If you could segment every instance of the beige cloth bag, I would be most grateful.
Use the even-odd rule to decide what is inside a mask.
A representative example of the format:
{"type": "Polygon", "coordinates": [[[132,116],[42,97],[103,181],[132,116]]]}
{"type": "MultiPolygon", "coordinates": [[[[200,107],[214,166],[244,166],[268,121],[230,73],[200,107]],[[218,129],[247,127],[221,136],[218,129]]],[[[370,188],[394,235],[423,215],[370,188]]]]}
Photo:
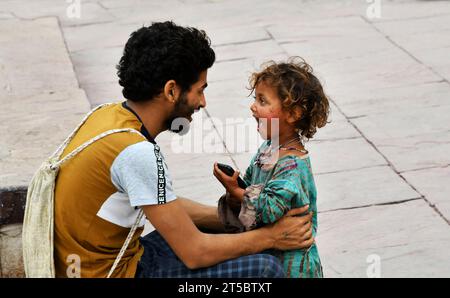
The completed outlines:
{"type": "MultiPolygon", "coordinates": [[[[86,121],[92,113],[101,108],[110,104],[105,104],[97,107],[87,114],[79,125],[59,147],[54,154],[43,163],[33,177],[28,189],[23,224],[22,240],[23,250],[23,258],[26,277],[39,278],[51,278],[55,277],[54,255],[54,198],[55,182],[60,166],[74,157],[83,150],[98,140],[115,133],[129,132],[138,134],[145,138],[141,133],[134,129],[129,128],[109,130],[99,135],[84,143],[70,153],[62,159],[60,159],[63,152],[80,128],[86,121]]],[[[144,214],[141,208],[135,223],[132,227],[107,277],[109,278],[114,271],[128,246],[144,214]]]]}

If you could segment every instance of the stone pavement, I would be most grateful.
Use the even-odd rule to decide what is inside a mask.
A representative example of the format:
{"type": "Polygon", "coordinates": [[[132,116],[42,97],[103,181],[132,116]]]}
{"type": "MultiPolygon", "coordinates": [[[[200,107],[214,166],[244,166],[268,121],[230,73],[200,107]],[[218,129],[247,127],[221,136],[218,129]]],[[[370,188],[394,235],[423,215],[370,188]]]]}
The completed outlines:
{"type": "MultiPolygon", "coordinates": [[[[1,120],[1,142],[7,134],[8,145],[15,149],[25,144],[19,132],[51,114],[35,115],[31,113],[45,103],[61,102],[81,105],[78,109],[53,107],[62,114],[49,119],[48,123],[60,128],[62,132],[71,128],[70,123],[59,124],[62,116],[75,115],[84,109],[84,90],[92,106],[105,102],[123,100],[117,80],[115,68],[129,34],[141,26],[156,21],[171,19],[180,24],[205,29],[212,40],[218,60],[208,74],[207,105],[205,113],[196,115],[191,132],[181,139],[168,133],[162,134],[157,140],[165,151],[177,194],[214,205],[223,190],[212,174],[213,161],[227,162],[244,171],[252,155],[252,150],[237,150],[237,144],[245,141],[247,135],[228,120],[250,117],[246,86],[249,74],[267,60],[282,60],[292,56],[302,56],[312,65],[332,100],[332,121],[306,146],[310,150],[319,194],[319,235],[317,241],[326,277],[368,277],[380,273],[381,277],[450,277],[450,81],[450,1],[389,1],[385,0],[305,1],[168,0],[164,1],[122,0],[80,0],[80,18],[76,18],[76,7],[62,0],[44,0],[32,2],[5,0],[0,3],[0,74],[2,86],[0,120],[29,119],[22,126],[1,120]],[[178,153],[174,145],[203,133],[203,145],[213,144],[220,149],[215,153],[178,153]],[[36,46],[35,40],[62,33],[66,46],[45,44],[49,49],[36,46]],[[22,36],[22,44],[11,42],[24,25],[17,24],[33,24],[35,35],[22,36]],[[60,53],[66,53],[72,62],[77,81],[69,69],[66,58],[60,53]],[[35,60],[16,60],[13,53],[17,53],[35,60]],[[50,88],[56,92],[47,96],[44,92],[50,88]],[[13,127],[16,134],[5,133],[13,127]]],[[[23,186],[30,177],[29,171],[3,170],[14,162],[29,163],[20,155],[14,160],[3,145],[0,149],[1,188],[10,185],[23,186]]],[[[44,148],[27,148],[26,156],[34,169],[62,136],[57,134],[44,148]]],[[[48,131],[37,131],[38,138],[54,136],[48,131]]]]}

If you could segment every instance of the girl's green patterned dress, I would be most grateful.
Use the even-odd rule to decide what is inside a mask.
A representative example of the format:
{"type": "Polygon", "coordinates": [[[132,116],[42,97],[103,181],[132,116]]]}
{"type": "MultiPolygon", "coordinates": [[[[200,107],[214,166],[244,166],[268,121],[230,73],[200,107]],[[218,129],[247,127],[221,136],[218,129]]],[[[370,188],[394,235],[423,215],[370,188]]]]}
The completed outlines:
{"type": "MultiPolygon", "coordinates": [[[[247,169],[243,180],[249,185],[246,189],[239,216],[239,220],[247,230],[254,228],[258,226],[275,222],[291,209],[309,204],[309,211],[313,211],[313,236],[316,237],[317,227],[317,208],[316,201],[317,193],[308,154],[301,157],[293,155],[287,155],[279,158],[275,165],[261,164],[257,162],[262,152],[266,151],[271,141],[266,141],[261,147],[253,158],[250,165],[247,169]]],[[[270,252],[281,259],[288,277],[323,277],[322,268],[316,244],[313,244],[309,249],[270,252]]]]}

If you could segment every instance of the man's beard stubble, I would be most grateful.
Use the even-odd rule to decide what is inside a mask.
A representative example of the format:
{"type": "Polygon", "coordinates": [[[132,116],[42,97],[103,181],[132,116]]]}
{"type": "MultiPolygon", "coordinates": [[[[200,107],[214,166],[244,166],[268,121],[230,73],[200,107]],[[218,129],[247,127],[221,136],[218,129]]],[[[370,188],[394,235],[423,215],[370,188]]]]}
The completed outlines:
{"type": "Polygon", "coordinates": [[[183,92],[180,96],[180,99],[176,103],[173,111],[169,118],[165,121],[165,125],[167,129],[171,132],[176,133],[182,135],[186,134],[189,130],[190,123],[189,119],[195,111],[196,107],[189,107],[187,97],[187,92],[183,92]]]}

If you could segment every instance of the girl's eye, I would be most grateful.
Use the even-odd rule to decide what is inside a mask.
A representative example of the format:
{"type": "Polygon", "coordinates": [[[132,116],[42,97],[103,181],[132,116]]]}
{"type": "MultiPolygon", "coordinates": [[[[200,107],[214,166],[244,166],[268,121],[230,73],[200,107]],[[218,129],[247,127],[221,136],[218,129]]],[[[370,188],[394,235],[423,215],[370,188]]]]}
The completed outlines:
{"type": "Polygon", "coordinates": [[[262,104],[266,103],[265,102],[264,98],[260,96],[261,97],[258,97],[254,95],[254,97],[253,95],[254,100],[258,101],[262,104]]]}

